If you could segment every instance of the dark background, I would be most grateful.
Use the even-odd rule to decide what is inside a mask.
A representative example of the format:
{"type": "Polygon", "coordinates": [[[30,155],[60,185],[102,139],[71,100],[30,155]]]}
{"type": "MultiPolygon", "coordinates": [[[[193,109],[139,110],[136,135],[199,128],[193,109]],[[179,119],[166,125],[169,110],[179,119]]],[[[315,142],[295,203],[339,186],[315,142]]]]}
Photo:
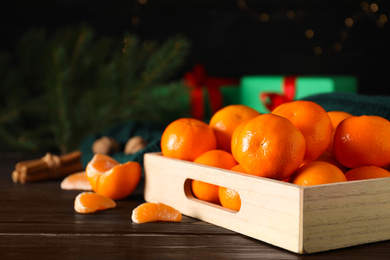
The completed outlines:
{"type": "Polygon", "coordinates": [[[62,27],[78,27],[82,21],[94,28],[98,35],[105,36],[122,37],[125,31],[136,34],[142,39],[163,40],[178,33],[188,37],[192,43],[192,50],[185,65],[176,77],[180,78],[197,63],[204,63],[209,75],[216,76],[240,78],[245,75],[262,74],[296,74],[300,75],[327,74],[341,74],[354,75],[359,79],[359,93],[374,95],[390,94],[390,87],[388,82],[389,64],[389,22],[379,26],[377,21],[382,13],[388,18],[390,5],[389,1],[303,0],[244,1],[224,0],[193,0],[189,1],[171,0],[150,0],[146,1],[114,0],[109,1],[97,0],[13,0],[0,3],[0,25],[1,37],[0,50],[12,52],[15,44],[23,33],[32,28],[44,28],[50,33],[62,27]],[[376,3],[379,8],[378,12],[366,11],[361,7],[376,3]],[[353,27],[347,27],[344,20],[349,17],[354,17],[353,27]],[[305,36],[306,29],[314,30],[314,37],[310,39],[305,36]],[[341,50],[335,51],[333,45],[338,42],[342,43],[341,50]],[[296,15],[292,18],[287,16],[289,9],[296,15]],[[316,45],[321,48],[322,53],[315,53],[316,45]]]}

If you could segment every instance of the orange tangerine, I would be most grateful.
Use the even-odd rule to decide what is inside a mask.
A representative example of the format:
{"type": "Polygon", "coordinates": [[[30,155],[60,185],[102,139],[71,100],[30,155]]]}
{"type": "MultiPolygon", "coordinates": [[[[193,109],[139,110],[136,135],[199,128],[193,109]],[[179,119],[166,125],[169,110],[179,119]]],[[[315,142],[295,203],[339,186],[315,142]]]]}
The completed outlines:
{"type": "Polygon", "coordinates": [[[284,180],[291,176],[302,163],[305,152],[305,140],[302,134],[294,124],[286,118],[273,114],[264,114],[246,122],[237,137],[236,154],[238,162],[248,174],[280,180],[284,180]]]}
{"type": "Polygon", "coordinates": [[[345,173],[345,175],[348,181],[361,180],[379,178],[390,177],[390,172],[382,168],[375,166],[363,166],[352,169],[345,173]]]}
{"type": "Polygon", "coordinates": [[[161,146],[162,154],[165,156],[178,159],[192,161],[205,152],[211,150],[216,149],[217,145],[215,134],[210,126],[202,121],[192,118],[180,118],[169,124],[164,131],[161,138],[161,146]]]}
{"type": "Polygon", "coordinates": [[[323,154],[314,161],[320,161],[327,162],[334,165],[340,169],[343,173],[346,173],[348,170],[349,169],[339,163],[334,157],[332,153],[328,152],[326,152],[323,154]]]}
{"type": "Polygon", "coordinates": [[[223,207],[231,209],[237,211],[239,211],[241,207],[241,199],[239,194],[236,190],[228,188],[222,187],[220,185],[218,193],[219,195],[219,199],[223,207]]]}
{"type": "Polygon", "coordinates": [[[216,150],[211,150],[206,152],[202,154],[193,161],[196,163],[215,167],[219,168],[228,169],[230,169],[238,164],[237,163],[230,152],[227,152],[223,150],[215,149],[216,150]]]}
{"type": "Polygon", "coordinates": [[[314,161],[300,167],[294,174],[289,181],[297,185],[306,186],[316,185],[340,182],[345,182],[347,180],[344,174],[339,168],[332,164],[325,162],[318,161],[314,161]]]}
{"type": "Polygon", "coordinates": [[[375,166],[382,167],[388,165],[390,162],[390,122],[385,118],[377,116],[352,116],[342,121],[336,129],[334,137],[333,153],[338,162],[349,168],[356,168],[362,166],[375,166]]]}
{"type": "Polygon", "coordinates": [[[239,164],[237,164],[237,165],[231,168],[230,170],[233,171],[244,173],[246,173],[243,167],[239,164]]]}
{"type": "Polygon", "coordinates": [[[240,134],[242,130],[246,124],[249,120],[248,120],[241,123],[237,126],[233,132],[231,140],[231,152],[236,161],[238,161],[237,158],[237,149],[238,137],[240,134]]]}
{"type": "Polygon", "coordinates": [[[142,171],[140,164],[137,162],[129,162],[121,164],[108,155],[96,154],[87,165],[86,170],[87,177],[92,187],[95,192],[108,197],[114,200],[123,199],[130,195],[135,189],[141,179],[142,171]]]}
{"type": "MultiPolygon", "coordinates": [[[[194,162],[201,164],[220,168],[225,169],[229,169],[238,164],[230,153],[222,150],[214,149],[216,150],[211,150],[204,153],[195,159],[194,162]]],[[[197,180],[192,180],[191,185],[193,194],[196,198],[213,203],[219,204],[219,194],[218,196],[219,189],[217,185],[212,184],[197,180]]]]}
{"type": "Polygon", "coordinates": [[[286,118],[290,120],[302,133],[305,138],[306,148],[303,163],[305,164],[316,159],[326,151],[330,144],[332,135],[332,124],[328,114],[321,106],[314,102],[310,101],[299,100],[282,104],[275,109],[272,113],[286,118]]]}
{"type": "Polygon", "coordinates": [[[345,119],[354,115],[351,114],[346,112],[340,111],[329,111],[327,113],[331,120],[333,130],[332,131],[332,136],[330,144],[328,147],[327,152],[333,153],[333,145],[334,133],[339,123],[345,119]]]}
{"type": "Polygon", "coordinates": [[[239,104],[235,104],[233,105],[229,105],[217,111],[211,118],[209,124],[214,131],[216,137],[217,143],[217,148],[231,153],[231,141],[232,135],[236,127],[242,122],[246,121],[259,115],[259,112],[247,106],[239,104]]]}

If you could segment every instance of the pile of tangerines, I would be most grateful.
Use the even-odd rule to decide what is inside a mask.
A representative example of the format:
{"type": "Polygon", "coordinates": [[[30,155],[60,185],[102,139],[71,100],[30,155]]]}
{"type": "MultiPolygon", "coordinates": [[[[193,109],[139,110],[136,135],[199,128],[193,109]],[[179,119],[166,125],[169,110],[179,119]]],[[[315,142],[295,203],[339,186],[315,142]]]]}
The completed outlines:
{"type": "MultiPolygon", "coordinates": [[[[390,163],[390,122],[382,117],[369,115],[357,116],[341,111],[326,112],[324,108],[313,102],[300,100],[282,104],[270,113],[264,114],[244,105],[230,105],[223,108],[214,114],[208,124],[202,121],[191,118],[181,118],[169,124],[163,133],[161,141],[161,148],[163,156],[185,160],[216,167],[305,186],[384,177],[390,177],[390,173],[387,169],[390,163]]],[[[222,187],[196,180],[192,180],[192,193],[198,199],[218,204],[233,210],[239,210],[241,205],[239,194],[233,189],[222,187]]]]}

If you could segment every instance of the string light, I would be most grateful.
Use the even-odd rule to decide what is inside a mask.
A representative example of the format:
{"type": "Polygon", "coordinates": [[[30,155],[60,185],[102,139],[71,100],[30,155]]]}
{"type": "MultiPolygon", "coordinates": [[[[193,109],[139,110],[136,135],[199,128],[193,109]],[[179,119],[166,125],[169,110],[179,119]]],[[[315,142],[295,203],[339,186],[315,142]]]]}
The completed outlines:
{"type": "Polygon", "coordinates": [[[270,18],[270,16],[266,13],[262,13],[260,16],[260,20],[263,22],[268,22],[270,18]]]}
{"type": "Polygon", "coordinates": [[[373,3],[371,4],[370,5],[370,10],[373,12],[377,12],[379,8],[377,4],[373,3]]]}
{"type": "Polygon", "coordinates": [[[131,26],[132,25],[134,27],[138,27],[140,25],[141,21],[141,19],[139,15],[140,11],[142,5],[146,5],[148,2],[148,0],[136,0],[132,8],[131,26]]]}
{"type": "MultiPolygon", "coordinates": [[[[388,18],[386,14],[378,14],[380,9],[377,3],[374,2],[370,3],[363,1],[360,4],[360,10],[345,18],[344,21],[344,27],[340,27],[339,39],[332,44],[331,50],[338,53],[342,51],[344,42],[347,40],[349,33],[349,29],[355,26],[360,19],[366,16],[374,20],[378,28],[383,28],[388,21],[388,18]]],[[[273,13],[275,14],[264,13],[266,12],[260,13],[255,10],[244,0],[236,0],[238,8],[239,8],[255,19],[262,22],[266,22],[285,19],[286,18],[290,20],[298,20],[300,13],[302,17],[302,12],[298,12],[295,10],[289,10],[284,13],[278,12],[273,13]]],[[[308,39],[314,39],[315,35],[315,29],[311,28],[310,29],[306,28],[304,31],[304,36],[308,39]]],[[[324,46],[315,45],[313,48],[313,53],[318,56],[324,53],[324,46]]]]}
{"type": "Polygon", "coordinates": [[[286,13],[286,17],[291,20],[293,20],[295,17],[295,11],[291,10],[288,10],[286,13]]]}
{"type": "Polygon", "coordinates": [[[318,56],[322,54],[322,48],[319,46],[315,46],[313,49],[313,53],[318,56]]]}
{"type": "Polygon", "coordinates": [[[345,25],[348,27],[352,27],[354,23],[353,19],[349,17],[345,19],[345,25]]]}
{"type": "Polygon", "coordinates": [[[307,29],[305,32],[305,36],[309,39],[313,38],[314,36],[314,31],[310,29],[307,29]]]}

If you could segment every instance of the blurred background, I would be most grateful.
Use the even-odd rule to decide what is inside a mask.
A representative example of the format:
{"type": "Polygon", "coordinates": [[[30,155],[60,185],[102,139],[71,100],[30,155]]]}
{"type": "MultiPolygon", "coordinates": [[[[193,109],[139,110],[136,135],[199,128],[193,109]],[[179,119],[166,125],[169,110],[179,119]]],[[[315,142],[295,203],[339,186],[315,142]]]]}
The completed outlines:
{"type": "Polygon", "coordinates": [[[0,139],[5,146],[17,149],[57,149],[64,151],[74,148],[83,136],[76,138],[72,132],[86,134],[101,130],[109,124],[139,117],[160,121],[167,121],[186,114],[186,93],[182,93],[182,80],[186,72],[191,71],[196,64],[203,64],[208,75],[215,77],[239,79],[247,75],[349,75],[357,77],[359,93],[367,95],[390,95],[389,76],[389,28],[390,2],[382,0],[368,1],[344,0],[276,0],[272,1],[238,0],[198,0],[194,1],[164,0],[108,0],[15,0],[2,2],[0,9],[0,29],[2,34],[0,44],[0,102],[2,111],[0,115],[0,139]],[[122,103],[135,109],[126,112],[112,111],[112,105],[119,107],[122,103]],[[133,95],[123,97],[123,87],[133,95]],[[126,53],[127,58],[115,57],[116,53],[126,53]],[[163,94],[172,100],[177,97],[176,102],[167,102],[163,94]],[[113,120],[109,115],[117,114],[124,113],[113,120]],[[107,86],[112,90],[107,94],[107,86]]]}

